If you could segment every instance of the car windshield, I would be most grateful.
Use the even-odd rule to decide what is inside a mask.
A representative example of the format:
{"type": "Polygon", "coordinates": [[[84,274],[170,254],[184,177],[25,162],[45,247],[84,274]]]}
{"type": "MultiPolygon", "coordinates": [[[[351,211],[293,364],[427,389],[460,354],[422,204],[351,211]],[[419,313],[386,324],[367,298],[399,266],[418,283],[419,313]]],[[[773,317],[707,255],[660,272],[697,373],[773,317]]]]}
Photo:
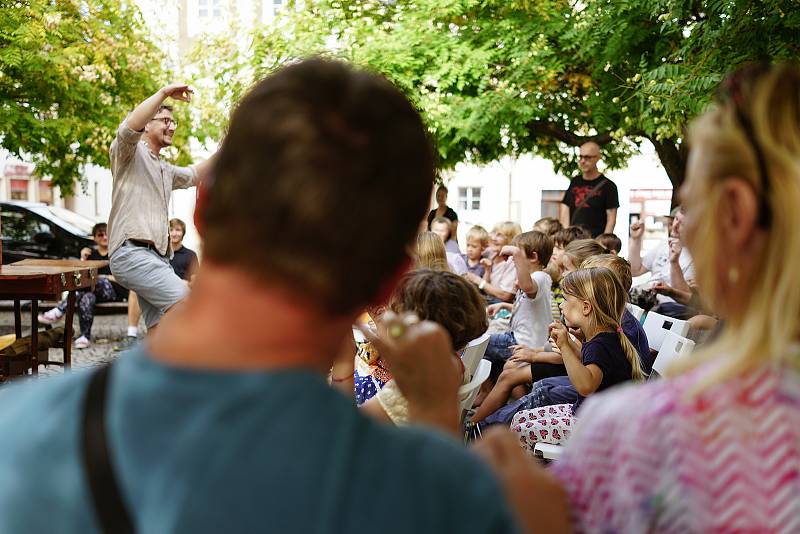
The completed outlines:
{"type": "Polygon", "coordinates": [[[42,206],[40,213],[49,219],[58,219],[74,228],[84,235],[89,236],[96,221],[77,213],[60,207],[47,205],[49,206],[42,206]]]}

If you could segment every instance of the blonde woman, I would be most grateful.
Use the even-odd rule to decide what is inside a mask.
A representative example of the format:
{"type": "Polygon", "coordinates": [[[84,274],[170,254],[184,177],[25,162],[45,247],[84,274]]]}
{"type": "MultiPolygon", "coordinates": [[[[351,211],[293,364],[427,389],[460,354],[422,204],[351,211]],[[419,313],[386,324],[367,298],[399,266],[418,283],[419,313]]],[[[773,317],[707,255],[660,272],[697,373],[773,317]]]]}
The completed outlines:
{"type": "Polygon", "coordinates": [[[727,79],[723,85],[719,105],[694,122],[689,134],[690,154],[686,182],[681,191],[687,243],[694,258],[698,282],[705,297],[726,320],[728,325],[714,342],[682,363],[674,378],[623,390],[587,402],[581,413],[582,421],[555,469],[569,493],[578,530],[590,532],[800,532],[800,289],[796,269],[800,259],[800,71],[795,65],[746,67],[727,79]]]}

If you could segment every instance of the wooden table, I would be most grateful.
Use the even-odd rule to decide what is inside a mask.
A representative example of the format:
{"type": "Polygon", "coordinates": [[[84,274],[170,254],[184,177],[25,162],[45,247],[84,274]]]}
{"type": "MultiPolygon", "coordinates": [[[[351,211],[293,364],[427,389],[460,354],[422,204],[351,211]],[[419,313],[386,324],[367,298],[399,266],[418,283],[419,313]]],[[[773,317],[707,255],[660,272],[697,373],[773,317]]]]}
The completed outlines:
{"type": "MultiPolygon", "coordinates": [[[[67,368],[71,367],[72,327],[77,290],[86,289],[94,290],[98,269],[106,266],[108,261],[52,260],[38,260],[31,259],[0,267],[0,299],[14,300],[15,332],[19,340],[21,336],[21,300],[31,300],[31,373],[38,374],[38,363],[50,363],[61,364],[61,362],[38,362],[38,300],[60,300],[63,292],[68,292],[63,349],[64,358],[63,365],[67,368]]],[[[3,362],[6,379],[9,373],[9,360],[3,362]]]]}

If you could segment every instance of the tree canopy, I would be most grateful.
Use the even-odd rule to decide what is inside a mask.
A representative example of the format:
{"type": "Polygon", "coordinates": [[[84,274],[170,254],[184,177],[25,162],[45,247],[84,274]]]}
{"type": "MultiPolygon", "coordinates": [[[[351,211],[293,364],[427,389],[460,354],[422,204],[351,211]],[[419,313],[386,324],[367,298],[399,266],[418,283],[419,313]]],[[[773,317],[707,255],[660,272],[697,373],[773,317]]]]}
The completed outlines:
{"type": "MultiPolygon", "coordinates": [[[[463,161],[486,162],[507,154],[534,153],[550,159],[559,172],[575,169],[576,146],[591,139],[603,145],[604,158],[611,168],[622,166],[644,138],[652,141],[675,187],[683,181],[685,159],[682,138],[687,122],[706,106],[723,74],[745,61],[767,58],[786,59],[800,57],[800,10],[792,8],[793,0],[777,0],[756,3],[731,0],[651,0],[585,0],[581,2],[561,0],[320,0],[289,5],[278,22],[256,30],[249,50],[206,61],[206,73],[212,73],[217,87],[217,102],[227,107],[252,82],[286,62],[315,53],[341,57],[385,74],[409,94],[424,113],[444,167],[463,161]]],[[[217,113],[222,123],[228,113],[217,113]]]]}
{"type": "Polygon", "coordinates": [[[10,152],[35,163],[37,176],[49,176],[65,195],[71,193],[84,165],[89,162],[108,167],[108,149],[117,127],[127,112],[157,89],[162,54],[149,42],[138,10],[133,4],[116,0],[0,0],[2,11],[0,15],[0,144],[10,152]]]}

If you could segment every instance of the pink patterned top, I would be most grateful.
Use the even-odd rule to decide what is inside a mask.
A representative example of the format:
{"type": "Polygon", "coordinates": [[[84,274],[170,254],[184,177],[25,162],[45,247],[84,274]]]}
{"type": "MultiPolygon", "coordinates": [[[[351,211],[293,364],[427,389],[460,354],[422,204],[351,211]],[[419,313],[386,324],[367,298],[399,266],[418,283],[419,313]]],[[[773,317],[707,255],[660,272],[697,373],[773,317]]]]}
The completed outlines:
{"type": "Polygon", "coordinates": [[[638,386],[628,386],[589,399],[582,408],[580,421],[562,456],[553,469],[569,492],[578,532],[662,532],[666,533],[747,532],[800,533],[800,373],[771,367],[716,385],[689,400],[685,393],[717,364],[713,363],[678,378],[638,386]]]}

